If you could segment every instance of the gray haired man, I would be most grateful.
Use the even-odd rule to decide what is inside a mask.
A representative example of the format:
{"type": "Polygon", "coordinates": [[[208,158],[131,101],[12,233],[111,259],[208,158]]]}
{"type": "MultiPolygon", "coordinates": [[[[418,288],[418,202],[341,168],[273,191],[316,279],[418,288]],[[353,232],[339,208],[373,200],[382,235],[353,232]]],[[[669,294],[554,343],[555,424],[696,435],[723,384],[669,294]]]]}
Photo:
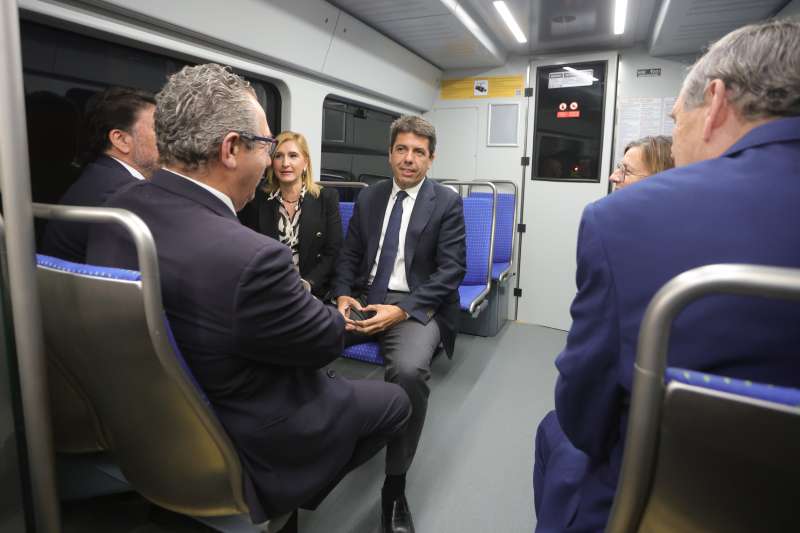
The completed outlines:
{"type": "MultiPolygon", "coordinates": [[[[659,288],[676,275],[699,266],[718,263],[744,263],[800,268],[800,217],[797,209],[800,181],[800,22],[772,21],[742,27],[717,41],[689,72],[672,113],[676,123],[672,152],[677,166],[585,207],[578,240],[577,293],[571,308],[573,320],[565,348],[555,361],[559,372],[555,396],[555,411],[546,416],[537,430],[534,487],[538,531],[600,531],[605,527],[620,469],[628,416],[636,341],[645,307],[659,288]]],[[[669,366],[791,387],[800,388],[800,336],[798,307],[747,298],[707,298],[686,308],[672,327],[669,366]]],[[[665,513],[663,530],[682,530],[687,526],[665,513]]]]}
{"type": "MultiPolygon", "coordinates": [[[[375,381],[349,381],[321,368],[342,354],[344,321],[336,310],[323,304],[303,288],[287,247],[240,224],[236,214],[253,196],[275,145],[263,110],[248,82],[228,69],[212,64],[185,68],[172,76],[158,96],[155,117],[157,141],[164,166],[150,181],[138,183],[115,194],[106,205],[127,209],[140,216],[153,232],[158,251],[164,306],[179,348],[236,447],[246,476],[244,487],[252,519],[257,522],[301,507],[314,508],[345,474],[371,457],[405,426],[410,410],[408,396],[399,386],[375,381]]],[[[126,237],[110,227],[93,233],[89,247],[89,262],[136,269],[135,251],[126,237]]],[[[285,531],[296,529],[296,513],[285,531]]]]}

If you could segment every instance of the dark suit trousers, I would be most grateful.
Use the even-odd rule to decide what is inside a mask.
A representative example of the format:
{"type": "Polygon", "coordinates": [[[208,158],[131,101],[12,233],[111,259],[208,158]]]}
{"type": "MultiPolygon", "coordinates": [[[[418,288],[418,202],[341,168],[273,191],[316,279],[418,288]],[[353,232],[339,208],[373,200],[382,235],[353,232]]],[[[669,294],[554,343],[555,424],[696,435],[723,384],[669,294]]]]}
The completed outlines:
{"type": "MultiPolygon", "coordinates": [[[[411,401],[412,411],[406,430],[387,443],[386,475],[401,475],[407,472],[413,460],[424,424],[430,390],[427,383],[430,377],[431,360],[440,342],[440,333],[437,323],[432,319],[425,325],[410,318],[373,337],[348,332],[344,343],[348,345],[377,340],[381,346],[381,353],[385,360],[385,382],[399,384],[406,392],[411,401]]],[[[393,305],[399,303],[407,294],[389,291],[383,303],[393,305]]],[[[362,305],[366,305],[366,294],[358,298],[362,305]]],[[[359,319],[358,312],[351,311],[351,318],[359,319]]]]}
{"type": "Polygon", "coordinates": [[[309,502],[301,507],[308,509],[315,509],[344,476],[371,458],[392,440],[401,434],[409,420],[411,411],[407,396],[400,387],[373,380],[354,380],[350,382],[354,391],[353,402],[350,408],[358,413],[362,422],[357,441],[350,459],[335,478],[309,502]]]}

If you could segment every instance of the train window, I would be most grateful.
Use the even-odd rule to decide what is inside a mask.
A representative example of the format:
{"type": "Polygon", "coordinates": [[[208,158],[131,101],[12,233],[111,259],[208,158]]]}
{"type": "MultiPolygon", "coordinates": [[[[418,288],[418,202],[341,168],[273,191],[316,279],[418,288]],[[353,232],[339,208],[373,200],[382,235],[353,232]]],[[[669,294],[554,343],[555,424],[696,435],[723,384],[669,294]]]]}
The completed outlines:
{"type": "Polygon", "coordinates": [[[369,176],[370,182],[379,179],[390,179],[391,169],[388,162],[389,129],[391,124],[399,115],[367,105],[337,97],[328,96],[323,103],[323,129],[321,174],[344,177],[349,181],[364,181],[359,176],[369,176]]]}
{"type": "MultiPolygon", "coordinates": [[[[102,40],[28,21],[21,21],[21,34],[24,82],[33,198],[37,202],[56,203],[79,175],[78,158],[82,149],[81,124],[88,99],[97,92],[111,86],[123,86],[146,90],[155,93],[162,87],[167,76],[191,63],[184,60],[102,40]]],[[[260,102],[266,111],[268,121],[273,131],[280,131],[280,116],[281,100],[279,90],[270,83],[239,72],[250,81],[260,102]]]]}
{"type": "Polygon", "coordinates": [[[602,143],[606,63],[601,62],[541,67],[537,69],[537,107],[533,150],[534,158],[534,179],[565,181],[600,182],[600,166],[602,143]]]}

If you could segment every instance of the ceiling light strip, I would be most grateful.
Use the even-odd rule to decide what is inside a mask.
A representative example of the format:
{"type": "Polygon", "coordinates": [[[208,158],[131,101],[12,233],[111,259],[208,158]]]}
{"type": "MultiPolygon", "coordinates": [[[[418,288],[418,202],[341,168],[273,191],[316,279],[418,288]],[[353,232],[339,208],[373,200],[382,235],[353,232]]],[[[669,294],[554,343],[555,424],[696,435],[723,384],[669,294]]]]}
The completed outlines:
{"type": "Polygon", "coordinates": [[[614,34],[619,35],[623,34],[625,30],[627,11],[628,0],[615,0],[614,17],[614,34]]]}
{"type": "Polygon", "coordinates": [[[511,13],[505,1],[494,1],[493,4],[495,8],[501,16],[506,25],[519,43],[526,43],[527,39],[517,22],[511,13]]]}

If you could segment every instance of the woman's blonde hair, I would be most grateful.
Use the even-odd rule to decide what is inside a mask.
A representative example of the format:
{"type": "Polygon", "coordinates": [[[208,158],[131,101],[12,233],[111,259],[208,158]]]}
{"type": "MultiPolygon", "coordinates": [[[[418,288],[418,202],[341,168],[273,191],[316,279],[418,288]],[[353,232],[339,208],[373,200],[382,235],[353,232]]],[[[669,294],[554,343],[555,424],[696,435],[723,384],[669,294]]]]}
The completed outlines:
{"type": "Polygon", "coordinates": [[[670,136],[648,136],[634,141],[628,144],[625,148],[623,153],[627,153],[629,149],[637,147],[642,147],[643,161],[650,175],[655,174],[675,167],[671,152],[672,140],[670,136]]]}
{"type": "MultiPolygon", "coordinates": [[[[307,167],[301,178],[307,192],[311,194],[315,197],[319,197],[320,191],[320,186],[314,181],[312,164],[309,152],[308,142],[302,134],[290,131],[283,131],[276,138],[277,141],[276,150],[283,144],[288,141],[293,141],[297,144],[302,156],[306,159],[307,167]]],[[[270,194],[278,190],[279,186],[278,181],[275,177],[272,165],[267,170],[267,180],[263,188],[266,193],[270,194]]]]}

